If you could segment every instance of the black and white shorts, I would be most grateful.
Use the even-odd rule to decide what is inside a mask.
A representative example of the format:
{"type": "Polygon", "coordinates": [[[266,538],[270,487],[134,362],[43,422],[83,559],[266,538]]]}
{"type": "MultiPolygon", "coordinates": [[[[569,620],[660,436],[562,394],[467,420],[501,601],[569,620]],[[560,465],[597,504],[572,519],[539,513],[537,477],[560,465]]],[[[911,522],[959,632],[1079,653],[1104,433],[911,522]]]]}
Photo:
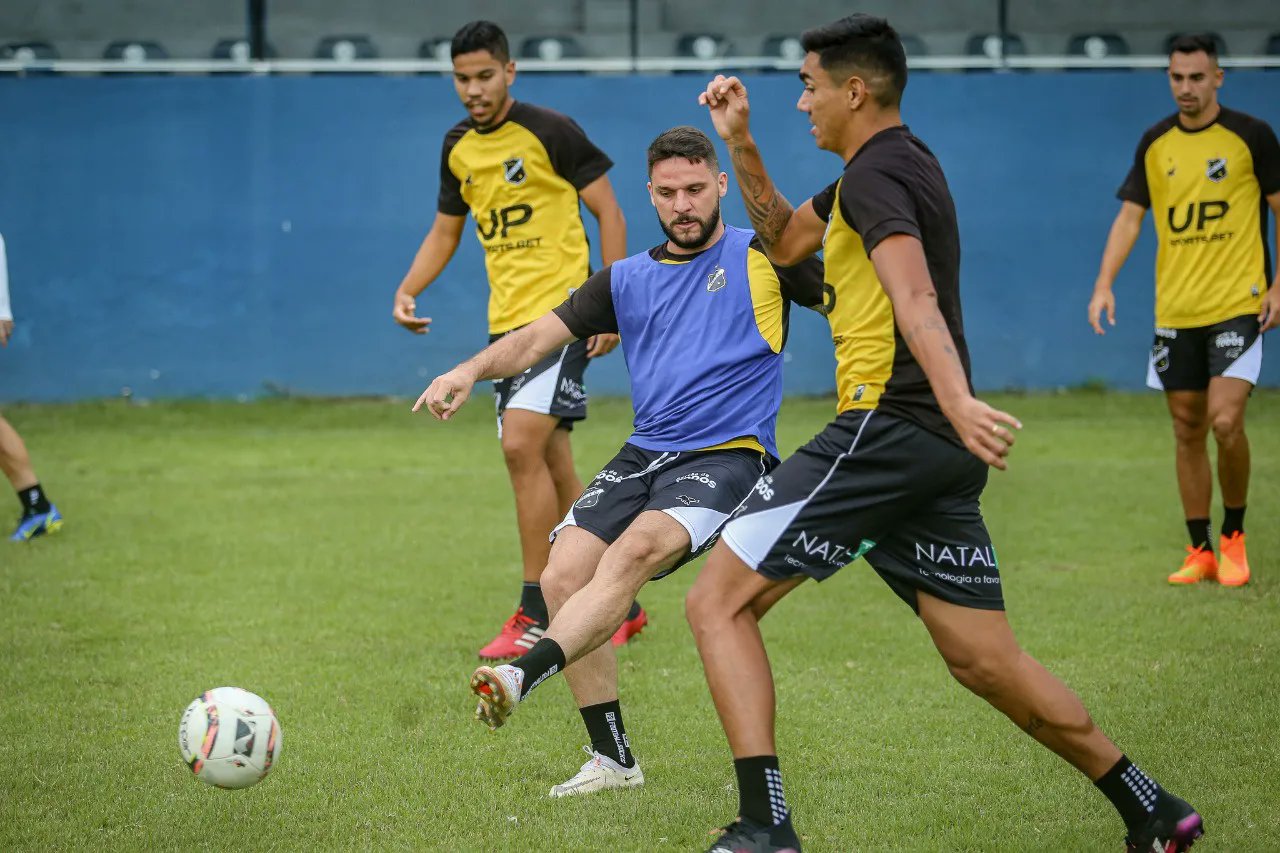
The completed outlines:
{"type": "MultiPolygon", "coordinates": [[[[574,422],[586,419],[588,398],[584,383],[584,376],[588,361],[586,340],[579,340],[548,356],[520,375],[493,382],[499,440],[502,435],[503,414],[508,409],[521,409],[560,417],[560,427],[571,430],[574,422]]],[[[491,335],[490,344],[503,336],[491,335]]]]}
{"type": "Polygon", "coordinates": [[[577,526],[612,544],[643,511],[661,511],[686,528],[690,538],[690,551],[676,565],[653,578],[664,577],[708,550],[715,543],[724,524],[775,460],[762,453],[747,449],[670,452],[647,450],[628,443],[592,480],[561,523],[551,533],[552,541],[563,528],[577,526]]]}
{"type": "Polygon", "coordinates": [[[903,419],[873,411],[846,411],[761,481],[722,532],[723,542],[751,568],[770,579],[783,580],[803,574],[821,581],[862,556],[901,598],[917,610],[917,590],[951,603],[981,609],[1004,610],[1002,587],[995,552],[980,512],[980,497],[987,480],[987,465],[962,447],[903,419]]]}
{"type": "Polygon", "coordinates": [[[1169,391],[1206,391],[1211,377],[1237,378],[1256,385],[1262,366],[1263,338],[1256,315],[1249,314],[1207,326],[1190,328],[1157,328],[1149,359],[1147,384],[1151,389],[1169,391]]]}

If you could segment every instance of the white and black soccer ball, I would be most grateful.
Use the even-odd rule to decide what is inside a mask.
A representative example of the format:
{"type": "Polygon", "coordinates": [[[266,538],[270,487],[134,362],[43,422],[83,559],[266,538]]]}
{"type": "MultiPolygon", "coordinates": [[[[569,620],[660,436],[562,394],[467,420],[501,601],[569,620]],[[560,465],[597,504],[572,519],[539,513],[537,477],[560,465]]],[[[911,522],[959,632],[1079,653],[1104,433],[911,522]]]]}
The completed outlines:
{"type": "Polygon", "coordinates": [[[182,758],[198,780],[222,788],[238,789],[252,786],[264,778],[279,758],[282,741],[281,730],[275,714],[267,702],[255,694],[237,687],[220,687],[201,694],[184,711],[180,723],[178,738],[182,758]]]}

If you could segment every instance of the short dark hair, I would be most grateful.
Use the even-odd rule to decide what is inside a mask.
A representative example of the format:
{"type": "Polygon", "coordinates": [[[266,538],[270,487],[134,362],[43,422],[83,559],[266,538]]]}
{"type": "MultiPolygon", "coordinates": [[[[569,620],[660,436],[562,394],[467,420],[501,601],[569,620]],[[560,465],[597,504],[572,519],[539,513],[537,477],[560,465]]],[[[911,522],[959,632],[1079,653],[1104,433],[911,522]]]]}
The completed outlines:
{"type": "Polygon", "coordinates": [[[714,173],[719,170],[718,157],[713,143],[703,131],[691,126],[678,126],[665,131],[653,140],[647,151],[648,170],[651,174],[654,165],[660,161],[677,157],[686,159],[693,163],[705,162],[714,173]]]}
{"type": "Polygon", "coordinates": [[[1205,33],[1198,34],[1186,34],[1180,35],[1171,40],[1169,44],[1169,52],[1171,57],[1173,53],[1185,53],[1189,54],[1202,51],[1216,62],[1218,55],[1218,50],[1216,42],[1212,35],[1205,33]]]}
{"type": "Polygon", "coordinates": [[[451,58],[455,58],[459,55],[479,51],[487,51],[503,64],[510,60],[509,44],[505,33],[497,24],[486,20],[478,20],[466,24],[456,32],[451,41],[451,58]]]}
{"type": "Polygon", "coordinates": [[[862,13],[856,13],[823,26],[805,31],[800,38],[804,51],[818,54],[820,66],[833,76],[862,76],[876,100],[882,106],[895,106],[900,103],[907,81],[907,65],[905,52],[897,33],[885,19],[862,13]]]}

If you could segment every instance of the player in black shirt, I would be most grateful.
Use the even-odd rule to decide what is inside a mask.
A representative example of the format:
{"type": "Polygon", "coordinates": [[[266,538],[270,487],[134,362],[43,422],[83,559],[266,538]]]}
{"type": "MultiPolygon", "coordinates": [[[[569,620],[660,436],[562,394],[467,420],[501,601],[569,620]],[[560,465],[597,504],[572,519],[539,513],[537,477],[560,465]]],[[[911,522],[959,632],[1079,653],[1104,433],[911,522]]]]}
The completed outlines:
{"type": "Polygon", "coordinates": [[[764,612],[809,576],[822,581],[861,556],[916,611],[955,678],[1097,783],[1125,820],[1130,850],[1184,851],[1202,832],[1200,815],[1137,769],[1097,727],[1076,695],[1019,647],[1006,619],[996,555],[979,509],[989,465],[1003,469],[1018,420],[979,401],[972,392],[959,295],[959,239],[954,206],[937,158],[902,124],[899,107],[908,72],[898,34],[883,19],[858,14],[805,33],[799,109],[808,115],[819,147],[839,155],[846,164],[840,180],[794,210],[773,186],[750,134],[746,89],[737,78],[715,78],[700,97],[727,146],[751,220],[772,261],[784,264],[824,247],[829,314],[837,360],[838,416],[825,430],[762,480],[726,528],[688,597],[687,606],[712,695],[733,751],[740,795],[739,817],[711,849],[715,853],[798,851],[776,756],[772,675],[757,623],[764,612]]]}

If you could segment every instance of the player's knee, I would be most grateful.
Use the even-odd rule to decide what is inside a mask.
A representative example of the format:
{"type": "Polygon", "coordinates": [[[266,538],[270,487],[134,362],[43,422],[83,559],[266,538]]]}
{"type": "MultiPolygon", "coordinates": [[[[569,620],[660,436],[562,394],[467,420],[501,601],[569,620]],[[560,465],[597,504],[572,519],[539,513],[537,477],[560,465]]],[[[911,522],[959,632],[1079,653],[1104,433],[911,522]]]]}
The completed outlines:
{"type": "Polygon", "coordinates": [[[524,473],[547,468],[547,464],[541,444],[531,436],[504,434],[502,441],[502,449],[506,466],[511,473],[524,473]]]}
{"type": "Polygon", "coordinates": [[[628,535],[617,541],[611,548],[621,564],[632,567],[642,574],[649,572],[645,577],[650,577],[660,569],[669,557],[670,548],[657,537],[649,535],[628,535]]]}
{"type": "Polygon", "coordinates": [[[1207,435],[1208,427],[1205,418],[1198,416],[1188,415],[1184,416],[1174,416],[1173,421],[1173,427],[1175,439],[1179,444],[1192,445],[1203,443],[1207,435]]]}
{"type": "Polygon", "coordinates": [[[1019,653],[1015,651],[966,649],[943,654],[948,670],[959,683],[980,697],[989,698],[1005,692],[1008,685],[1015,679],[1019,653]]]}
{"type": "Polygon", "coordinates": [[[563,562],[553,561],[542,572],[539,581],[545,600],[553,609],[557,609],[590,581],[590,575],[582,567],[563,562]]]}
{"type": "Polygon", "coordinates": [[[1212,429],[1217,443],[1228,443],[1238,439],[1243,434],[1244,426],[1242,415],[1236,412],[1225,411],[1215,413],[1212,418],[1212,429]]]}

